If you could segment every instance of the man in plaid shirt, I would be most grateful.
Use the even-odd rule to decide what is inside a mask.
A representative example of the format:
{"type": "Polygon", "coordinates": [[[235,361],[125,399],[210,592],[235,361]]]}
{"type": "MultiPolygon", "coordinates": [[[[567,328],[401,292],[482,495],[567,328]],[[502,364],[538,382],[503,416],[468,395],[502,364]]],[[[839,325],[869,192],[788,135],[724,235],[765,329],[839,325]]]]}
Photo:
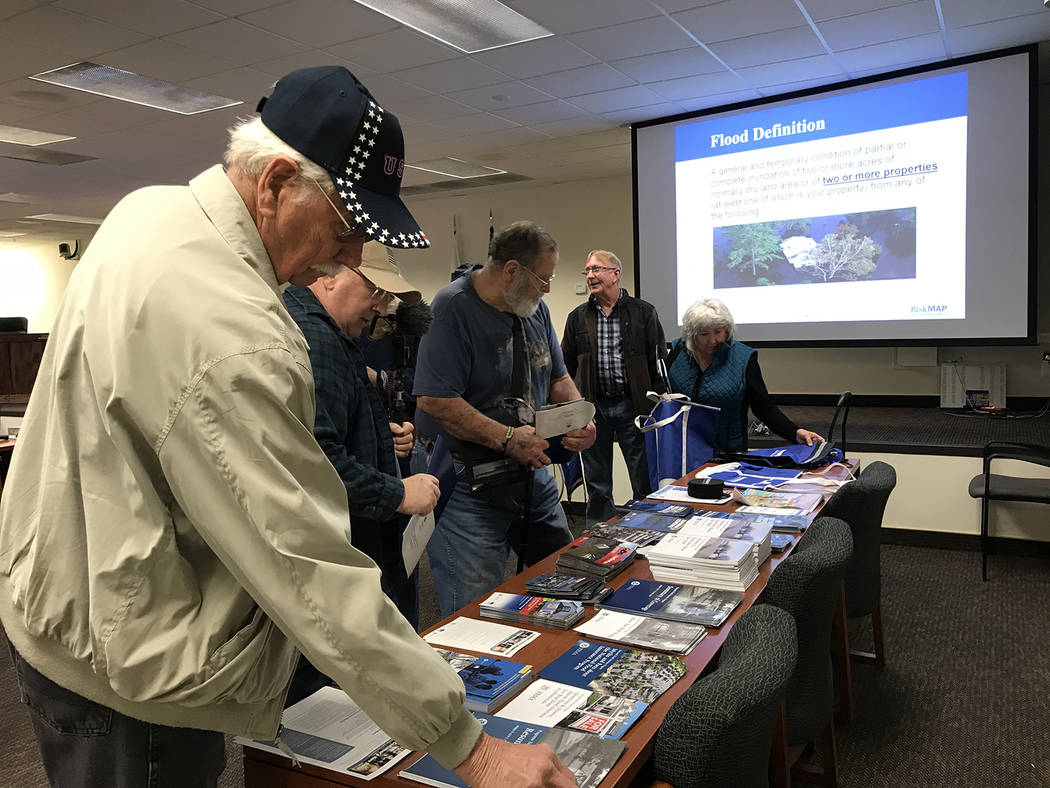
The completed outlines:
{"type": "Polygon", "coordinates": [[[643,436],[634,423],[635,416],[648,414],[652,404],[645,398],[648,391],[665,392],[663,376],[657,368],[658,360],[666,357],[664,334],[654,307],[641,299],[632,297],[620,285],[622,264],[614,253],[603,250],[589,252],[583,273],[590,292],[589,300],[569,313],[561,343],[566,367],[584,397],[595,404],[596,439],[593,445],[582,453],[588,494],[587,519],[589,524],[606,521],[615,514],[612,485],[612,447],[615,440],[620,446],[631,478],[633,498],[643,498],[651,491],[643,436]]]}

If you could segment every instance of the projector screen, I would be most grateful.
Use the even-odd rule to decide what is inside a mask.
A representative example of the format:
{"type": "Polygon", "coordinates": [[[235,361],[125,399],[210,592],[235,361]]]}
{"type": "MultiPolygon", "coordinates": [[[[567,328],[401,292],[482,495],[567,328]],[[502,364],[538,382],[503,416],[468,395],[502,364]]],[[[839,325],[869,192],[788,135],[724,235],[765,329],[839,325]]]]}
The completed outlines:
{"type": "Polygon", "coordinates": [[[1035,48],[1031,47],[948,62],[765,100],[633,125],[636,289],[657,308],[669,337],[689,305],[703,296],[721,299],[734,315],[739,339],[755,344],[874,345],[999,344],[1035,341],[1034,132],[1035,48]]]}

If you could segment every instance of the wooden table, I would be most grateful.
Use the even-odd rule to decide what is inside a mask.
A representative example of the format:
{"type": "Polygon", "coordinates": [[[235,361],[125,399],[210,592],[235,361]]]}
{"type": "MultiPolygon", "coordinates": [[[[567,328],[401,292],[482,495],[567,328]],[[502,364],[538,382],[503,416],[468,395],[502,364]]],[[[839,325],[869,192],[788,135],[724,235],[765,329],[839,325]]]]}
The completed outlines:
{"type": "MultiPolygon", "coordinates": [[[[709,666],[735,623],[762,595],[772,570],[791,552],[798,540],[797,535],[782,553],[773,555],[760,566],[759,576],[744,593],[743,601],[720,628],[707,630],[707,635],[689,654],[682,657],[687,666],[687,673],[655,701],[623,738],[627,748],[602,783],[600,788],[626,788],[648,762],[654,746],[656,732],[671,706],[709,666]]],[[[244,747],[244,776],[246,788],[330,788],[341,785],[393,788],[418,788],[419,783],[398,777],[397,773],[420,758],[424,753],[413,753],[385,774],[370,781],[364,781],[307,764],[294,768],[286,758],[244,747]]],[[[515,661],[533,665],[536,673],[573,646],[582,637],[576,632],[524,626],[541,630],[542,635],[513,656],[515,661]]],[[[542,573],[555,571],[556,552],[502,584],[495,591],[519,594],[528,593],[524,581],[542,573]]],[[[652,579],[647,559],[639,558],[625,571],[608,583],[616,588],[633,578],[652,579]]],[[[461,616],[480,619],[479,599],[434,625],[433,629],[461,616]]],[[[739,508],[738,504],[710,505],[698,501],[690,502],[694,509],[724,511],[739,508]]],[[[832,478],[844,478],[848,472],[839,466],[828,472],[832,478]]],[[[584,622],[596,614],[594,606],[585,606],[584,622]]],[[[677,482],[682,485],[695,476],[695,472],[677,482]]]]}

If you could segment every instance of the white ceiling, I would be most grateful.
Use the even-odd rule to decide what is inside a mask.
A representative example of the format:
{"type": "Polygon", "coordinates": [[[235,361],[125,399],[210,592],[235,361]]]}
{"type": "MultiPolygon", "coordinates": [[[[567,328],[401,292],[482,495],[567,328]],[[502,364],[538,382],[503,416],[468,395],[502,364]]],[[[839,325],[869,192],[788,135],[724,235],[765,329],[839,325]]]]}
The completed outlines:
{"type": "MultiPolygon", "coordinates": [[[[630,122],[827,84],[879,72],[1020,44],[1050,40],[1050,12],[1037,0],[506,0],[512,7],[556,33],[553,37],[467,56],[348,0],[0,0],[0,123],[75,135],[77,139],[45,147],[97,158],[61,167],[0,158],[0,230],[28,233],[7,243],[75,237],[78,226],[24,223],[24,216],[44,212],[101,217],[130,189],[153,183],[182,183],[220,158],[226,126],[249,112],[277,78],[295,68],[324,64],[346,64],[403,121],[409,163],[448,155],[489,164],[544,183],[628,173],[630,168],[630,122]],[[86,59],[245,101],[238,107],[187,117],[30,81],[27,75],[86,59]]],[[[405,185],[423,185],[442,176],[406,169],[405,185]]],[[[0,143],[0,157],[26,148],[0,143]]]]}

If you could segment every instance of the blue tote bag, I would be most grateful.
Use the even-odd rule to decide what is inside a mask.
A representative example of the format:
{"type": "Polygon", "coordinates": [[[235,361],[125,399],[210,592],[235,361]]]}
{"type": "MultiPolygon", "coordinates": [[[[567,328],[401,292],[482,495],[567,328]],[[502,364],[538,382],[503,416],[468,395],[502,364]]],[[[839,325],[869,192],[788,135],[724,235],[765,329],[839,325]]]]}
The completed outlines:
{"type": "Polygon", "coordinates": [[[650,392],[648,396],[657,403],[648,417],[637,417],[636,424],[644,435],[648,460],[649,478],[653,491],[676,480],[712,459],[714,452],[713,446],[720,409],[689,401],[683,394],[670,394],[660,395],[650,392]]]}

